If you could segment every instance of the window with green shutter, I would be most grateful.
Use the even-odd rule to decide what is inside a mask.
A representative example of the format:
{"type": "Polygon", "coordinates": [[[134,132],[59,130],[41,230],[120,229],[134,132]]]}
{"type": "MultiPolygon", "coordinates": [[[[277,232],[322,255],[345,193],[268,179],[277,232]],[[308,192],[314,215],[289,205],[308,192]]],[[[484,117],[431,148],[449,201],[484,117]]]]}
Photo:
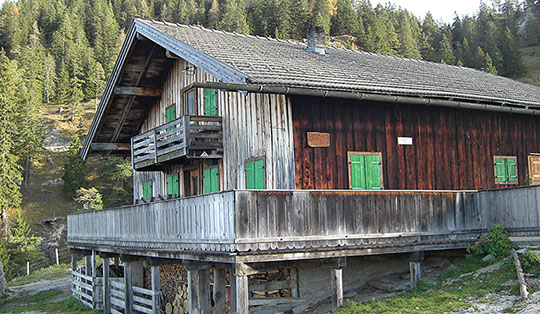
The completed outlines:
{"type": "Polygon", "coordinates": [[[204,101],[205,115],[208,116],[216,116],[217,114],[217,93],[216,89],[206,89],[204,95],[204,101]]]}
{"type": "Polygon", "coordinates": [[[246,161],[245,168],[246,185],[246,189],[265,189],[265,182],[264,159],[258,159],[256,160],[246,161]]]}
{"type": "Polygon", "coordinates": [[[203,174],[204,178],[203,177],[204,183],[204,192],[205,194],[209,193],[218,192],[219,190],[219,176],[218,167],[212,167],[214,168],[209,168],[205,169],[203,174]]]}
{"type": "Polygon", "coordinates": [[[494,162],[495,184],[518,184],[518,179],[517,158],[514,156],[494,156],[494,162]]]}
{"type": "Polygon", "coordinates": [[[176,175],[172,175],[174,176],[168,176],[167,179],[167,193],[168,195],[172,195],[174,197],[178,197],[178,176],[176,175]]]}
{"type": "Polygon", "coordinates": [[[349,175],[349,187],[354,190],[379,190],[383,189],[381,153],[350,152],[348,151],[349,175]]]}
{"type": "Polygon", "coordinates": [[[143,198],[148,199],[152,198],[153,194],[153,182],[151,181],[147,181],[143,183],[143,198]]]}
{"type": "MultiPolygon", "coordinates": [[[[176,119],[176,114],[175,107],[174,105],[169,107],[166,110],[166,123],[168,123],[176,119]]],[[[174,129],[174,126],[167,128],[167,131],[174,129]]]]}

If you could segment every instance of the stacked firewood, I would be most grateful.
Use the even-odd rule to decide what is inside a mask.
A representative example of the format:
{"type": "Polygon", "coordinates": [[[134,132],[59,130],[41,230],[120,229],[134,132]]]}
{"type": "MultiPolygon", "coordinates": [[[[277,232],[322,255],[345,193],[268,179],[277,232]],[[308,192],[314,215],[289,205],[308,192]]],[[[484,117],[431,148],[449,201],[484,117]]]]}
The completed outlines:
{"type": "Polygon", "coordinates": [[[177,293],[172,301],[167,303],[165,309],[166,314],[188,314],[188,296],[187,283],[183,282],[179,282],[176,289],[177,293]]]}

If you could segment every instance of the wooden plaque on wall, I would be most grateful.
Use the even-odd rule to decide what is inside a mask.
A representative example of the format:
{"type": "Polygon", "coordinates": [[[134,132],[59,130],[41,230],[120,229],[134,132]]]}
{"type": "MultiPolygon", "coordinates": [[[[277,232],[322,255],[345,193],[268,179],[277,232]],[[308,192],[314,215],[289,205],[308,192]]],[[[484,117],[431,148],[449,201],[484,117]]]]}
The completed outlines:
{"type": "Polygon", "coordinates": [[[321,147],[330,147],[330,134],[328,133],[314,132],[307,132],[307,143],[309,147],[314,147],[312,148],[321,147]]]}

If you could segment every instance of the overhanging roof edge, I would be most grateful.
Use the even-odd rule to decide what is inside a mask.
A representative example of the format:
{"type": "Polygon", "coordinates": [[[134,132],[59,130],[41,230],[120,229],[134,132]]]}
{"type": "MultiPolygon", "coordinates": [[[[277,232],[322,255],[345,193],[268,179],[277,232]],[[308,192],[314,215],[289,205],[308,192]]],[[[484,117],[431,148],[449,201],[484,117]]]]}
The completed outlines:
{"type": "MultiPolygon", "coordinates": [[[[242,84],[245,84],[249,76],[245,73],[209,55],[178,39],[166,34],[136,18],[134,22],[137,27],[137,32],[151,40],[164,48],[169,50],[178,56],[187,61],[200,68],[219,79],[222,82],[242,84]]],[[[166,25],[164,22],[157,22],[166,25]]]]}

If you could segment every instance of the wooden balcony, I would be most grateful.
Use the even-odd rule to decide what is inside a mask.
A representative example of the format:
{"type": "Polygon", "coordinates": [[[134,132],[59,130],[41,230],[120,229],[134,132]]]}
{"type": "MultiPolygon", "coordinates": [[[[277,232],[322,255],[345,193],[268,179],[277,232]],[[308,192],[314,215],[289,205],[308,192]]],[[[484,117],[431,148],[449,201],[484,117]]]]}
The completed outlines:
{"type": "Polygon", "coordinates": [[[193,197],[77,214],[68,216],[68,243],[70,247],[85,250],[95,249],[103,251],[124,252],[149,256],[170,256],[178,254],[206,255],[205,260],[223,260],[243,258],[245,262],[302,258],[313,258],[405,252],[420,250],[435,250],[466,247],[494,224],[503,224],[513,237],[536,236],[540,234],[540,186],[480,192],[470,191],[383,191],[371,192],[349,191],[285,191],[247,190],[222,192],[193,197]]]}
{"type": "Polygon", "coordinates": [[[150,171],[161,170],[162,166],[168,164],[181,162],[182,159],[193,158],[212,158],[217,159],[222,158],[223,146],[221,117],[209,116],[185,116],[131,138],[131,155],[133,170],[150,171]]]}

